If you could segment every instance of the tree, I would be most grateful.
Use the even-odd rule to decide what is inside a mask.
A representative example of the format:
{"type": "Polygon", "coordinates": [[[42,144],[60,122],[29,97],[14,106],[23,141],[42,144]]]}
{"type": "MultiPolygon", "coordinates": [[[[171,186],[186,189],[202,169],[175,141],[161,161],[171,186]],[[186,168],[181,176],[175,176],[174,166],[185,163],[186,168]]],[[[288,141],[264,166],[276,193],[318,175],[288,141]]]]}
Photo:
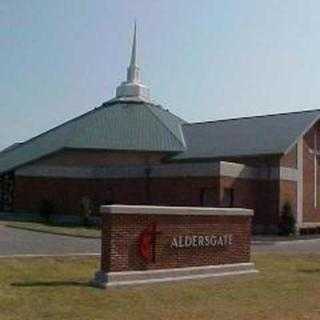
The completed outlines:
{"type": "Polygon", "coordinates": [[[294,235],[296,232],[296,220],[292,212],[291,204],[287,201],[283,206],[281,213],[279,227],[279,231],[281,235],[294,235]]]}

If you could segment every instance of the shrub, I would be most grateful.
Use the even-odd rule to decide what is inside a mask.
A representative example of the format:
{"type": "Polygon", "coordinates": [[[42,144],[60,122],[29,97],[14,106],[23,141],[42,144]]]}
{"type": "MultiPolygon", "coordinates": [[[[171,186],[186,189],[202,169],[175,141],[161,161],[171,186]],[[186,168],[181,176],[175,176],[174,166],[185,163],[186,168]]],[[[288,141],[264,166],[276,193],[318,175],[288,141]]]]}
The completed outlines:
{"type": "Polygon", "coordinates": [[[81,217],[83,225],[88,226],[89,226],[89,217],[91,216],[92,212],[92,202],[90,198],[86,197],[83,197],[81,201],[81,217]]]}
{"type": "Polygon", "coordinates": [[[292,212],[291,206],[289,202],[286,202],[283,207],[281,213],[279,227],[279,231],[281,235],[294,235],[296,232],[296,220],[292,212]]]}
{"type": "Polygon", "coordinates": [[[53,202],[47,199],[42,199],[40,203],[40,207],[39,209],[41,217],[45,219],[46,222],[49,222],[50,220],[50,218],[54,211],[54,206],[53,202]]]}

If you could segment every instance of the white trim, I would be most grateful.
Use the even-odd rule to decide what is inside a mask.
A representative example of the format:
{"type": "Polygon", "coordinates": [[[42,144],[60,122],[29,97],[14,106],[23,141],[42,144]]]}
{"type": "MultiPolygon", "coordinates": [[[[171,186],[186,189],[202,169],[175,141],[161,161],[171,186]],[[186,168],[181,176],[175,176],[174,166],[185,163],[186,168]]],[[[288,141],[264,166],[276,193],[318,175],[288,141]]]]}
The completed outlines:
{"type": "Polygon", "coordinates": [[[140,214],[173,215],[196,215],[219,216],[253,216],[253,210],[249,209],[237,208],[215,208],[193,207],[185,207],[163,206],[152,206],[130,205],[107,205],[101,206],[100,213],[115,214],[140,214]]]}
{"type": "Polygon", "coordinates": [[[280,167],[279,170],[279,176],[280,180],[294,181],[297,182],[299,178],[299,173],[298,169],[286,167],[280,167]]]}
{"type": "Polygon", "coordinates": [[[93,285],[103,288],[114,286],[133,285],[177,281],[198,279],[215,278],[230,276],[236,276],[248,274],[255,274],[259,272],[255,268],[254,263],[233,263],[235,264],[216,265],[180,268],[173,268],[153,270],[114,272],[107,272],[99,271],[95,274],[95,278],[92,282],[93,285]]]}
{"type": "Polygon", "coordinates": [[[315,127],[314,136],[314,144],[313,149],[314,159],[313,163],[314,167],[314,208],[317,208],[317,132],[315,127]]]}
{"type": "Polygon", "coordinates": [[[210,265],[202,266],[190,267],[176,268],[164,269],[144,270],[126,271],[110,272],[107,274],[111,276],[122,275],[122,276],[129,275],[137,275],[142,274],[146,275],[159,274],[163,273],[164,274],[168,273],[168,269],[171,272],[186,272],[193,271],[218,270],[226,268],[235,267],[254,267],[254,263],[248,262],[245,263],[230,264],[210,265]]]}
{"type": "Polygon", "coordinates": [[[258,175],[258,169],[241,164],[237,163],[222,161],[220,163],[220,176],[223,176],[236,178],[257,179],[258,175]]]}
{"type": "Polygon", "coordinates": [[[125,281],[120,281],[110,282],[105,284],[104,287],[119,286],[133,285],[142,284],[150,284],[154,283],[171,282],[176,281],[197,280],[209,278],[217,278],[229,276],[238,276],[242,275],[255,274],[259,272],[258,270],[243,270],[245,271],[240,271],[224,272],[217,274],[216,273],[212,274],[207,274],[195,275],[187,276],[169,277],[154,279],[135,280],[125,281]]]}
{"type": "Polygon", "coordinates": [[[297,227],[301,227],[303,220],[303,138],[302,138],[298,141],[297,148],[297,162],[298,172],[297,191],[297,227]]]}
{"type": "Polygon", "coordinates": [[[320,222],[305,222],[301,224],[300,227],[301,228],[313,228],[320,227],[320,222]]]}

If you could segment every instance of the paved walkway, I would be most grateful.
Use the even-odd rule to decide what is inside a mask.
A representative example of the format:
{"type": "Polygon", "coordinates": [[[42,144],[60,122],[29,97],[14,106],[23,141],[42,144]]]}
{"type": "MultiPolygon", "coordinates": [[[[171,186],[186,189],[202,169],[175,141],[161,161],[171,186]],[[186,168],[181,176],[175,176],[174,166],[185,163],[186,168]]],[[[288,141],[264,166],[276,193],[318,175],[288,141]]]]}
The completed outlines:
{"type": "Polygon", "coordinates": [[[311,236],[311,237],[307,239],[289,240],[285,241],[279,240],[274,241],[274,240],[253,241],[252,246],[252,252],[269,252],[290,253],[294,252],[305,253],[320,253],[320,238],[318,237],[316,238],[311,236]]]}
{"type": "MultiPolygon", "coordinates": [[[[96,239],[89,239],[50,234],[12,228],[0,225],[0,257],[4,256],[19,255],[50,255],[95,254],[100,254],[100,240],[96,239]]],[[[252,248],[252,252],[277,252],[281,253],[292,252],[305,252],[320,253],[320,238],[315,239],[280,241],[267,240],[259,241],[253,241],[252,248]]]]}
{"type": "Polygon", "coordinates": [[[96,239],[89,239],[66,236],[56,235],[31,231],[12,228],[0,225],[0,256],[29,254],[33,255],[58,255],[73,254],[100,253],[100,240],[96,239]]]}

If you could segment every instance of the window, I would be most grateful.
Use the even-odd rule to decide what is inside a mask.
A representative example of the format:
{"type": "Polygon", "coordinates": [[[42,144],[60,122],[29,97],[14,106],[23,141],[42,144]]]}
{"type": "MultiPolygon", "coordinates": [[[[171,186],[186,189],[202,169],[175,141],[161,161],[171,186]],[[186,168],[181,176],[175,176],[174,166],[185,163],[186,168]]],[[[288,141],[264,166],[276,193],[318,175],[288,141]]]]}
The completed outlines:
{"type": "Polygon", "coordinates": [[[222,202],[223,206],[228,207],[233,207],[234,205],[234,189],[230,188],[224,188],[223,193],[223,198],[222,202]]]}
{"type": "Polygon", "coordinates": [[[217,203],[217,194],[215,189],[211,188],[205,188],[207,189],[203,189],[201,193],[201,205],[205,207],[211,207],[216,205],[217,203]]]}
{"type": "Polygon", "coordinates": [[[104,203],[102,204],[106,205],[110,205],[114,203],[114,197],[113,190],[110,188],[108,188],[105,190],[104,203]]]}

